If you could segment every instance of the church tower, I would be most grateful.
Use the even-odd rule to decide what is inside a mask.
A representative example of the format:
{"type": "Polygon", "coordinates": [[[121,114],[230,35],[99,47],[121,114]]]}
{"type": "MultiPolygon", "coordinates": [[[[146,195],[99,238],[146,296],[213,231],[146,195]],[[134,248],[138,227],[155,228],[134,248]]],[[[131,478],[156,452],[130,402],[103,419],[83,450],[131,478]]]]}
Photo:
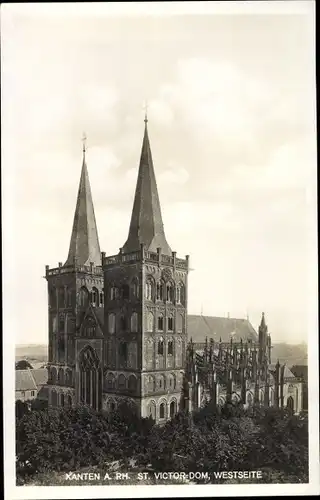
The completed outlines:
{"type": "Polygon", "coordinates": [[[104,301],[103,286],[103,274],[101,264],[101,256],[94,210],[85,154],[86,149],[84,144],[82,168],[68,257],[64,265],[60,262],[57,268],[50,269],[46,266],[46,278],[48,285],[49,350],[48,363],[48,378],[49,404],[53,406],[69,406],[81,402],[97,408],[101,407],[102,388],[103,344],[103,305],[104,301]]]}
{"type": "Polygon", "coordinates": [[[136,188],[129,232],[127,240],[117,255],[107,257],[103,254],[105,309],[105,406],[111,409],[122,401],[129,401],[135,406],[142,417],[152,416],[158,422],[164,422],[174,415],[180,407],[183,386],[187,335],[187,298],[189,259],[178,259],[167,242],[164,230],[148,133],[147,118],[145,118],[145,127],[136,188]]]}

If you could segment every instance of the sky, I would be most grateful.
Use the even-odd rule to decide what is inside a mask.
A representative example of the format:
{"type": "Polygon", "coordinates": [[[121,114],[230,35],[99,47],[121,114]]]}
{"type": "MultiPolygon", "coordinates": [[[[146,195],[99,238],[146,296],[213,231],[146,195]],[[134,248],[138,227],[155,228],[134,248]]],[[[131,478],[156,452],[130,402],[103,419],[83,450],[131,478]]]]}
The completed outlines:
{"type": "Polygon", "coordinates": [[[67,259],[82,160],[82,133],[87,135],[87,161],[101,248],[108,255],[115,255],[127,239],[143,134],[144,102],[148,102],[149,133],[167,241],[180,257],[190,254],[189,313],[248,318],[256,329],[264,310],[273,342],[307,342],[311,255],[316,239],[309,216],[315,213],[316,158],[314,36],[312,15],[308,14],[253,14],[149,15],[108,15],[108,9],[60,9],[53,4],[45,4],[37,9],[28,5],[2,10],[2,120],[4,295],[6,330],[15,337],[15,343],[47,343],[47,289],[44,277],[46,263],[53,268],[67,259]]]}

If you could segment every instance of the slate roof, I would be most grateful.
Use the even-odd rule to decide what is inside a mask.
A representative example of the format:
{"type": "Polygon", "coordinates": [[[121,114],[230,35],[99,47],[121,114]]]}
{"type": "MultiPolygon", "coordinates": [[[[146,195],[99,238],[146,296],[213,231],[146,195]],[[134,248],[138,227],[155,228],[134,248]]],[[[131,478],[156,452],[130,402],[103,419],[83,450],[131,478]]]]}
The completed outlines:
{"type": "Polygon", "coordinates": [[[128,238],[123,247],[123,252],[127,253],[140,250],[140,245],[144,244],[147,250],[153,252],[157,252],[157,248],[161,246],[162,254],[171,255],[172,251],[168,244],[165,236],[157,187],[154,169],[147,127],[147,119],[145,119],[145,127],[139,169],[128,238]]]}
{"type": "Polygon", "coordinates": [[[25,370],[15,370],[16,378],[16,383],[15,390],[18,391],[37,390],[45,384],[47,383],[48,378],[48,374],[47,369],[29,369],[25,370]]]}
{"type": "Polygon", "coordinates": [[[101,257],[99,241],[91,190],[85,156],[85,152],[83,152],[83,162],[75,212],[72,232],[69,250],[68,258],[65,265],[72,265],[76,257],[78,265],[89,265],[91,261],[95,266],[101,266],[101,257]]]}
{"type": "Polygon", "coordinates": [[[306,365],[295,365],[291,367],[291,371],[296,377],[301,378],[306,382],[308,381],[308,366],[306,365]]]}
{"type": "Polygon", "coordinates": [[[218,342],[221,338],[221,342],[230,342],[231,337],[236,342],[241,340],[250,340],[254,342],[258,341],[258,335],[257,333],[251,324],[248,319],[243,319],[219,317],[196,315],[188,315],[188,340],[192,339],[196,343],[204,342],[206,337],[211,338],[218,342]]]}
{"type": "MultiPolygon", "coordinates": [[[[292,372],[288,367],[289,366],[285,365],[284,372],[284,377],[287,378],[296,378],[295,376],[292,372]]],[[[269,370],[271,371],[275,371],[276,367],[276,364],[273,363],[269,365],[269,370]]]]}

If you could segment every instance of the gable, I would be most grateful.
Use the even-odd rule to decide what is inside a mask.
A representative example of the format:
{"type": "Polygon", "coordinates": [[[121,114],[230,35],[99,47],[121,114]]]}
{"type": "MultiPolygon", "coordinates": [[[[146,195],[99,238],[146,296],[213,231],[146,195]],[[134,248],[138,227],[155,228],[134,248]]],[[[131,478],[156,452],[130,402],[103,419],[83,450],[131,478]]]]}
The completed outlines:
{"type": "Polygon", "coordinates": [[[101,323],[102,317],[103,319],[104,313],[103,308],[95,308],[90,304],[83,318],[82,322],[80,326],[80,336],[89,337],[103,336],[103,323],[101,323]]]}

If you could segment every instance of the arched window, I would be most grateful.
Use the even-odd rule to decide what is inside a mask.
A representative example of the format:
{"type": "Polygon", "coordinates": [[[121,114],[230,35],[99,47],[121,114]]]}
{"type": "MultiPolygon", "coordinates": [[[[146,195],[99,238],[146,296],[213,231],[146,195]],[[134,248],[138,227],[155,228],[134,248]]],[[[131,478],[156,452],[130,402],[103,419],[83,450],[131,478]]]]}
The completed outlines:
{"type": "Polygon", "coordinates": [[[166,286],[166,301],[169,302],[173,302],[174,294],[174,288],[171,282],[168,282],[166,286]]]}
{"type": "Polygon", "coordinates": [[[125,342],[121,342],[119,346],[119,350],[120,362],[126,362],[127,360],[127,344],[125,342]]]}
{"type": "Polygon", "coordinates": [[[51,378],[52,384],[56,384],[57,380],[57,372],[55,368],[53,367],[51,370],[51,378]]]}
{"type": "Polygon", "coordinates": [[[67,291],[67,308],[72,307],[72,306],[73,291],[70,289],[69,289],[67,291]]]}
{"type": "Polygon", "coordinates": [[[164,283],[161,279],[161,281],[157,283],[157,300],[161,300],[162,301],[164,297],[164,283]]]}
{"type": "Polygon", "coordinates": [[[153,280],[151,278],[147,278],[146,284],[145,287],[145,296],[147,300],[152,300],[153,298],[153,280]]]}
{"type": "Polygon", "coordinates": [[[63,314],[60,314],[59,317],[59,331],[60,333],[64,333],[65,327],[65,319],[63,314]]]}
{"type": "Polygon", "coordinates": [[[59,290],[59,308],[64,308],[65,306],[65,292],[64,287],[60,287],[59,290]]]}
{"type": "Polygon", "coordinates": [[[163,331],[164,325],[164,319],[162,314],[159,314],[158,318],[157,327],[158,331],[163,331]]]}
{"type": "Polygon", "coordinates": [[[126,389],[126,379],[124,375],[122,374],[120,374],[118,378],[118,386],[119,390],[123,390],[126,389]]]}
{"type": "Polygon", "coordinates": [[[152,312],[150,311],[148,311],[147,314],[147,331],[149,332],[153,332],[154,328],[154,316],[152,312]]]}
{"type": "Polygon", "coordinates": [[[116,318],[114,313],[109,313],[108,318],[108,330],[110,334],[114,334],[115,332],[115,318],[116,318]]]}
{"type": "Polygon", "coordinates": [[[100,294],[100,306],[103,306],[104,302],[104,295],[102,291],[100,294]]]}
{"type": "Polygon", "coordinates": [[[56,292],[56,288],[52,288],[49,292],[49,299],[50,307],[54,309],[56,309],[57,301],[56,292]]]}
{"type": "Polygon", "coordinates": [[[68,386],[72,386],[72,371],[68,369],[66,372],[66,385],[68,386]]]}
{"type": "Polygon", "coordinates": [[[134,375],[130,375],[128,381],[128,388],[130,392],[135,392],[137,388],[137,380],[135,376],[134,375]]]}
{"type": "Polygon", "coordinates": [[[164,419],[165,417],[165,403],[161,403],[160,406],[159,411],[159,415],[160,419],[164,419]]]}
{"type": "Polygon", "coordinates": [[[52,329],[53,333],[57,333],[57,318],[55,315],[52,319],[52,329]]]}
{"type": "Polygon", "coordinates": [[[184,304],[184,287],[183,283],[179,283],[177,286],[176,291],[176,300],[177,304],[184,304]]]}
{"type": "Polygon", "coordinates": [[[173,401],[171,401],[170,406],[170,418],[171,418],[175,415],[176,411],[176,403],[173,399],[173,401]]]}
{"type": "Polygon", "coordinates": [[[287,401],[287,405],[288,409],[292,412],[294,412],[294,400],[292,396],[291,396],[289,397],[288,397],[287,401]]]}
{"type": "Polygon", "coordinates": [[[64,337],[62,336],[60,336],[58,342],[58,359],[60,362],[64,362],[65,360],[65,344],[64,337]]]}
{"type": "Polygon", "coordinates": [[[131,283],[131,294],[132,298],[136,299],[139,298],[139,282],[137,278],[133,278],[132,282],[131,283]]]}
{"type": "Polygon", "coordinates": [[[120,318],[120,328],[123,332],[124,331],[127,329],[127,321],[126,316],[122,315],[120,318]]]}
{"type": "Polygon", "coordinates": [[[91,302],[92,306],[97,307],[99,307],[99,293],[97,289],[97,288],[94,287],[92,290],[91,295],[91,302]]]}
{"type": "Polygon", "coordinates": [[[65,405],[65,398],[63,393],[61,393],[60,398],[60,403],[63,408],[65,405]]]}
{"type": "Polygon", "coordinates": [[[175,376],[174,374],[170,374],[168,377],[168,385],[170,389],[175,389],[176,385],[176,381],[175,376]]]}
{"type": "Polygon", "coordinates": [[[58,372],[58,382],[60,385],[64,385],[64,372],[62,368],[60,368],[58,372]]]}
{"type": "Polygon", "coordinates": [[[160,339],[158,342],[158,355],[163,355],[164,353],[164,343],[163,339],[160,339]]]}
{"type": "Polygon", "coordinates": [[[72,407],[72,397],[69,395],[67,398],[67,405],[70,407],[72,407]]]}
{"type": "Polygon", "coordinates": [[[249,392],[247,395],[247,404],[250,408],[252,406],[253,402],[253,398],[251,393],[249,392]]]}
{"type": "Polygon", "coordinates": [[[121,298],[124,299],[129,299],[129,285],[127,284],[123,284],[121,288],[121,298]]]}
{"type": "Polygon", "coordinates": [[[173,316],[171,315],[170,314],[167,318],[167,330],[169,331],[173,331],[173,316]]]}
{"type": "Polygon", "coordinates": [[[148,413],[149,417],[151,417],[154,421],[156,418],[156,405],[155,401],[150,401],[148,409],[148,413]]]}
{"type": "Polygon", "coordinates": [[[160,390],[164,390],[165,386],[164,381],[164,377],[163,375],[159,375],[158,380],[158,386],[160,390]]]}
{"type": "Polygon", "coordinates": [[[131,332],[137,332],[138,330],[138,316],[137,312],[133,312],[131,316],[131,332]]]}
{"type": "Polygon", "coordinates": [[[54,389],[51,393],[51,402],[52,406],[56,407],[58,406],[58,402],[57,393],[54,389]]]}
{"type": "Polygon", "coordinates": [[[88,288],[83,287],[80,289],[79,296],[79,306],[82,307],[86,307],[88,306],[89,298],[89,293],[87,289],[88,288]]]}
{"type": "Polygon", "coordinates": [[[154,392],[156,387],[155,384],[155,378],[153,376],[149,376],[148,379],[148,392],[154,392]]]}
{"type": "Polygon", "coordinates": [[[106,381],[106,386],[107,390],[111,390],[114,389],[115,385],[115,378],[113,374],[111,373],[110,372],[107,376],[106,381]]]}
{"type": "Polygon", "coordinates": [[[168,355],[173,355],[173,341],[171,340],[169,341],[168,342],[168,355]]]}
{"type": "Polygon", "coordinates": [[[182,332],[183,331],[183,327],[184,319],[182,314],[178,313],[177,312],[176,319],[176,327],[178,332],[182,332]]]}
{"type": "Polygon", "coordinates": [[[112,285],[110,289],[110,300],[117,300],[119,297],[119,292],[118,288],[114,285],[112,285]]]}

